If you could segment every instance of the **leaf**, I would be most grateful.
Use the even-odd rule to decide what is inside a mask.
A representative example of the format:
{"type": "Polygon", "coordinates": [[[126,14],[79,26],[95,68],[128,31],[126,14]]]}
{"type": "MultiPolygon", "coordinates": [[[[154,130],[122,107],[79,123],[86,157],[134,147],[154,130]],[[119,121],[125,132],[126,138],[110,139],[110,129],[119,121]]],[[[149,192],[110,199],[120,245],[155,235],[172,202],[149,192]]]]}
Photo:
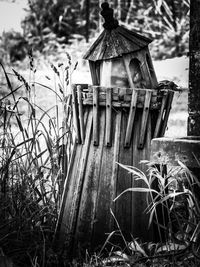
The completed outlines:
{"type": "Polygon", "coordinates": [[[129,188],[125,190],[121,193],[113,200],[114,202],[124,194],[128,192],[137,192],[146,193],[151,193],[149,192],[154,193],[161,195],[162,194],[158,193],[159,192],[155,190],[150,188],[142,188],[136,187],[134,188],[129,188]]]}
{"type": "Polygon", "coordinates": [[[156,251],[157,253],[162,252],[169,251],[167,252],[172,251],[183,250],[188,246],[185,244],[180,244],[172,242],[169,242],[162,246],[156,251]]]}
{"type": "Polygon", "coordinates": [[[148,257],[146,253],[139,243],[138,243],[136,239],[135,240],[129,243],[129,247],[132,251],[137,252],[139,252],[143,255],[141,256],[148,257]]]}

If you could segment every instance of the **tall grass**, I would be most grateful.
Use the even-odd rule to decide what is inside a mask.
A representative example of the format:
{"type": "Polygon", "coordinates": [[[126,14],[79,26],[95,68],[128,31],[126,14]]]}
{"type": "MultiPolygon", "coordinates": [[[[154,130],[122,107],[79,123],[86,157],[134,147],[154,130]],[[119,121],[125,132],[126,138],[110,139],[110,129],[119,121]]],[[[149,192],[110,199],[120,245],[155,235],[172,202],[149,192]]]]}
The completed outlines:
{"type": "Polygon", "coordinates": [[[63,189],[63,185],[70,160],[71,149],[74,141],[73,134],[71,106],[71,98],[69,89],[70,85],[70,71],[73,71],[70,57],[67,53],[67,65],[51,66],[59,82],[55,81],[54,89],[42,84],[39,85],[48,90],[53,91],[55,96],[55,106],[47,110],[45,110],[38,106],[35,100],[35,87],[38,83],[35,80],[35,74],[36,70],[32,54],[30,51],[30,77],[28,82],[22,75],[13,69],[14,74],[21,85],[14,89],[6,70],[1,62],[0,64],[6,79],[8,92],[5,96],[0,99],[0,166],[0,247],[2,252],[5,257],[11,258],[16,266],[59,266],[59,261],[57,255],[53,249],[52,243],[63,189]],[[24,90],[23,97],[17,94],[17,90],[24,90]],[[26,108],[22,113],[21,109],[22,103],[26,108]],[[62,118],[59,114],[63,114],[62,118]]]}

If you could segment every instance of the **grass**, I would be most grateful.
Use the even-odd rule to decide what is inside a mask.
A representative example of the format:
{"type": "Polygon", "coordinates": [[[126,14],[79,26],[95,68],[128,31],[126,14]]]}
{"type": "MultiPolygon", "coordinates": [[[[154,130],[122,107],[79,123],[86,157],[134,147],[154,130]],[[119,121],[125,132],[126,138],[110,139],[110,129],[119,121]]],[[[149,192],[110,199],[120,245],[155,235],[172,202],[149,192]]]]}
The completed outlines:
{"type": "Polygon", "coordinates": [[[70,158],[70,152],[74,141],[72,131],[70,104],[70,99],[68,91],[70,78],[71,58],[67,53],[67,66],[51,66],[58,80],[59,91],[44,85],[39,85],[54,94],[55,103],[53,107],[46,110],[36,104],[35,99],[35,83],[34,76],[36,71],[32,55],[30,52],[30,81],[28,82],[21,74],[14,70],[13,72],[20,85],[14,88],[2,64],[1,65],[9,92],[1,98],[1,127],[0,132],[1,136],[0,175],[1,173],[0,188],[0,213],[1,217],[0,230],[0,247],[4,256],[11,258],[16,266],[59,266],[57,256],[53,251],[52,245],[60,204],[64,180],[70,158]],[[21,95],[17,94],[17,89],[21,90],[21,95]],[[63,114],[62,118],[59,114],[63,114]],[[52,117],[52,110],[54,114],[52,117]]]}

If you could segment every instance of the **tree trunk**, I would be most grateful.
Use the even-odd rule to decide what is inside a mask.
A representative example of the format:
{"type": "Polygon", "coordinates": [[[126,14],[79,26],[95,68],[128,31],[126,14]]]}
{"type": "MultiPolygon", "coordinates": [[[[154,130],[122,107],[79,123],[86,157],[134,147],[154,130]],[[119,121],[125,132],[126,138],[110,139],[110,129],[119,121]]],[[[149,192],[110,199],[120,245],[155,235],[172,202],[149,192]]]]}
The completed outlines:
{"type": "Polygon", "coordinates": [[[188,135],[195,136],[200,136],[200,0],[192,0],[190,4],[190,30],[189,49],[190,59],[189,70],[190,68],[189,75],[189,87],[188,106],[189,110],[188,125],[188,135]]]}
{"type": "Polygon", "coordinates": [[[85,31],[86,29],[85,33],[86,41],[88,44],[89,40],[89,35],[90,21],[90,0],[86,0],[86,24],[85,28],[86,26],[85,31]]]}

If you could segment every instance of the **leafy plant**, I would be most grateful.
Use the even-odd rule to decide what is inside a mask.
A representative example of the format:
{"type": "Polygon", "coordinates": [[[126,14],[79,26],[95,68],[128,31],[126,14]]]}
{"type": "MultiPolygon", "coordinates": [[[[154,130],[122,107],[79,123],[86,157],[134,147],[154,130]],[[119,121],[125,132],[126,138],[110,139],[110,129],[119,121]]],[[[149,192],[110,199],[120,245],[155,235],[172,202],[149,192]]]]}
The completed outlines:
{"type": "Polygon", "coordinates": [[[154,224],[154,228],[159,235],[159,239],[157,243],[149,243],[141,244],[135,239],[127,245],[132,252],[132,254],[128,255],[126,253],[126,260],[121,258],[121,261],[129,262],[128,264],[146,263],[151,262],[152,266],[163,266],[163,259],[166,264],[176,263],[179,266],[187,266],[186,263],[194,265],[191,266],[198,266],[200,258],[199,247],[200,229],[199,223],[200,209],[198,198],[195,192],[200,185],[197,179],[186,166],[179,162],[180,167],[168,169],[166,173],[166,166],[160,165],[157,163],[149,163],[148,179],[146,175],[136,168],[119,164],[123,168],[132,173],[134,179],[144,181],[145,187],[141,188],[129,188],[116,197],[114,201],[119,201],[122,194],[133,192],[149,193],[147,199],[149,204],[147,211],[149,214],[149,224],[154,224]]]}

